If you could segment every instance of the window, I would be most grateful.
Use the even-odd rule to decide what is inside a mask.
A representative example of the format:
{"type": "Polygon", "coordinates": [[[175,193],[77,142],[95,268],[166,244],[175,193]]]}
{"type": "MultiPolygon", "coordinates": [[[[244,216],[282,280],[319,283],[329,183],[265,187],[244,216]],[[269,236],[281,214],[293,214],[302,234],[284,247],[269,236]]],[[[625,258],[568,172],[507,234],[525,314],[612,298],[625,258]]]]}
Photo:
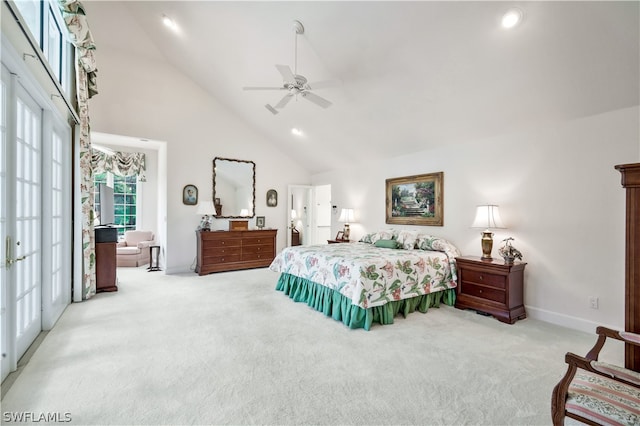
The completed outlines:
{"type": "Polygon", "coordinates": [[[32,34],[33,38],[41,49],[55,77],[69,96],[72,82],[71,75],[73,66],[72,59],[72,46],[68,35],[68,31],[56,0],[45,1],[33,0],[22,0],[14,2],[32,34]]]}
{"type": "Polygon", "coordinates": [[[123,235],[126,230],[136,230],[136,219],[137,183],[137,176],[131,176],[123,177],[106,172],[94,175],[94,210],[99,213],[100,207],[99,185],[103,183],[109,184],[111,174],[114,191],[114,213],[115,223],[118,227],[118,234],[123,235]]]}

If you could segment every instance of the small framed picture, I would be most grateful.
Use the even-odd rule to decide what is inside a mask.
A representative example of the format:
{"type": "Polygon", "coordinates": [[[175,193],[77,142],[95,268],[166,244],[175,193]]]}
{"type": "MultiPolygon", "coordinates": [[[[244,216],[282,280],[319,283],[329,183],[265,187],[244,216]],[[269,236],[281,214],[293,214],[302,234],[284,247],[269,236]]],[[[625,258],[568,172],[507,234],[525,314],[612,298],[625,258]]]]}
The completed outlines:
{"type": "Polygon", "coordinates": [[[266,203],[268,207],[275,207],[277,206],[278,198],[277,200],[278,195],[276,190],[275,189],[271,189],[267,191],[266,198],[266,203]]]}
{"type": "Polygon", "coordinates": [[[261,229],[264,228],[265,224],[265,216],[257,216],[256,219],[256,226],[261,229]]]}
{"type": "Polygon", "coordinates": [[[344,239],[344,232],[342,231],[338,231],[337,236],[336,234],[335,240],[339,241],[344,239]]]}
{"type": "Polygon", "coordinates": [[[198,202],[198,190],[196,186],[191,184],[184,186],[182,196],[183,204],[188,205],[196,205],[198,202]]]}

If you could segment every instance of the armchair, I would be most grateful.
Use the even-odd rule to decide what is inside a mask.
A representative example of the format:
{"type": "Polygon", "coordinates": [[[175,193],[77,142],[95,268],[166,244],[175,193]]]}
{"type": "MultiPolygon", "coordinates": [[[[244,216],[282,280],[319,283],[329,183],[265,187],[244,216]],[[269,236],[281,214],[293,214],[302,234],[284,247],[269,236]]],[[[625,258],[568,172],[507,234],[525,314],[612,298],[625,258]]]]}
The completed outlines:
{"type": "Polygon", "coordinates": [[[137,267],[146,264],[150,262],[150,252],[149,247],[155,244],[153,232],[149,231],[125,231],[124,238],[122,241],[118,242],[116,249],[117,253],[117,267],[137,267]]]}
{"type": "Polygon", "coordinates": [[[584,358],[569,352],[565,357],[565,361],[568,365],[568,369],[564,377],[555,387],[552,394],[551,409],[553,426],[563,425],[565,417],[569,417],[590,425],[640,425],[640,373],[626,368],[598,361],[598,356],[607,338],[619,340],[632,345],[640,346],[640,335],[627,332],[620,332],[603,327],[597,327],[598,340],[594,346],[584,358]]]}

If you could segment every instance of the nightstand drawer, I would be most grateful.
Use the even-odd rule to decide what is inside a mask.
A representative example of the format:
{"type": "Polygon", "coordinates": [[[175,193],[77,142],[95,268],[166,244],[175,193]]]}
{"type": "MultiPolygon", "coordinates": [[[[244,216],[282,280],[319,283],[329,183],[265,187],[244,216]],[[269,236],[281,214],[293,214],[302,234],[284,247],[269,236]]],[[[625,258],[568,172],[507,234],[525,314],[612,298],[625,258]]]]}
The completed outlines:
{"type": "Polygon", "coordinates": [[[506,301],[506,292],[495,288],[478,285],[473,284],[466,281],[461,282],[461,293],[466,295],[473,296],[487,300],[495,301],[504,304],[506,301]]]}
{"type": "Polygon", "coordinates": [[[506,276],[493,274],[490,273],[467,269],[462,269],[461,280],[464,282],[470,282],[487,286],[489,286],[501,289],[506,289],[506,276]]]}

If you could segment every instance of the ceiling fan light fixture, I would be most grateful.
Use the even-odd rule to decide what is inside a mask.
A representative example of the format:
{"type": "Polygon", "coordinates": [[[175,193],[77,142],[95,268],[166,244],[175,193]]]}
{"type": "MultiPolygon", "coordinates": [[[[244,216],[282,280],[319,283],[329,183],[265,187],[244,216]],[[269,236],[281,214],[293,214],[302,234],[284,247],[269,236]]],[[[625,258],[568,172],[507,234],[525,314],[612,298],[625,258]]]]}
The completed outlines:
{"type": "Polygon", "coordinates": [[[512,8],[507,11],[503,16],[501,22],[502,27],[506,29],[510,29],[515,27],[519,25],[522,21],[523,17],[523,13],[520,9],[512,8]]]}

